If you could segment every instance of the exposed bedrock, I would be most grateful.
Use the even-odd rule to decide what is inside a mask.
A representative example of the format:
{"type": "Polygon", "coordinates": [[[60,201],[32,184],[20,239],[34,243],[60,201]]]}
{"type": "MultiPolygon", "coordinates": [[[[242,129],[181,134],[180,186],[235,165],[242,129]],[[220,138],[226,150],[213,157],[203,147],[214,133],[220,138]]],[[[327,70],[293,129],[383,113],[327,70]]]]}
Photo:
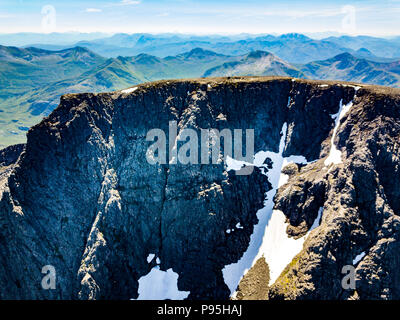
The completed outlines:
{"type": "MultiPolygon", "coordinates": [[[[367,298],[399,298],[400,258],[398,236],[400,203],[399,134],[399,94],[397,90],[364,86],[356,94],[354,85],[278,78],[248,78],[244,77],[166,81],[144,84],[129,92],[63,95],[58,108],[40,123],[29,130],[26,147],[16,163],[10,163],[6,173],[0,175],[0,299],[129,299],[138,297],[139,279],[149,273],[157,264],[156,259],[147,259],[152,254],[159,259],[161,271],[171,269],[179,275],[178,289],[189,293],[188,299],[227,299],[231,295],[222,275],[223,267],[239,260],[248,247],[254,227],[258,222],[257,211],[264,206],[265,194],[272,187],[267,177],[257,167],[251,175],[236,175],[234,171],[227,172],[224,164],[149,164],[146,159],[146,151],[151,142],[146,141],[146,132],[157,127],[168,133],[169,121],[176,121],[180,133],[185,127],[196,130],[200,138],[200,129],[255,129],[255,151],[278,151],[282,126],[288,123],[283,156],[302,155],[309,161],[308,165],[290,165],[283,170],[290,178],[275,195],[275,206],[285,214],[289,222],[288,235],[297,238],[307,233],[323,206],[321,224],[309,234],[302,250],[268,290],[269,298],[309,298],[328,299],[367,298]],[[342,163],[325,166],[335,122],[331,115],[338,113],[341,100],[345,105],[354,99],[354,105],[341,121],[333,142],[342,153],[342,163]],[[363,251],[367,253],[357,266],[357,290],[344,291],[341,286],[341,269],[363,251]],[[57,273],[57,285],[55,290],[42,290],[42,270],[45,265],[53,265],[57,273]],[[243,227],[227,233],[239,223],[243,227]]],[[[249,272],[240,297],[245,298],[252,277],[267,279],[268,266],[258,263],[255,272],[249,272]]],[[[252,289],[251,298],[267,297],[252,289]]]]}

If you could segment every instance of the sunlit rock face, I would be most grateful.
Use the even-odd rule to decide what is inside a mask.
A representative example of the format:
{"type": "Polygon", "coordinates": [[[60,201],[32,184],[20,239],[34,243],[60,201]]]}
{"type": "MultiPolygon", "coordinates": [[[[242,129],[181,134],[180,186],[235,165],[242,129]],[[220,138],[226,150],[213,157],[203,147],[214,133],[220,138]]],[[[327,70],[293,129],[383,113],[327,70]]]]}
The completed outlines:
{"type": "Polygon", "coordinates": [[[245,77],[164,81],[140,85],[133,89],[110,93],[66,95],[62,97],[59,107],[39,124],[29,130],[27,146],[16,149],[7,164],[0,163],[0,296],[5,299],[136,299],[152,278],[154,290],[161,289],[161,282],[170,284],[157,297],[199,299],[219,299],[255,297],[304,299],[399,298],[399,266],[398,223],[400,187],[399,156],[399,92],[391,89],[340,83],[303,81],[286,78],[249,78],[245,77]],[[170,121],[176,121],[178,133],[189,128],[201,135],[201,129],[254,129],[255,168],[250,175],[240,175],[223,164],[151,164],[145,159],[150,142],[146,140],[147,132],[156,128],[168,133],[170,121]],[[275,253],[265,240],[274,220],[286,226],[284,238],[295,241],[299,251],[290,250],[287,268],[275,267],[275,253]],[[357,290],[344,291],[341,286],[342,266],[350,264],[363,251],[365,256],[356,264],[357,290]],[[42,267],[52,265],[56,272],[55,289],[44,290],[42,267]],[[266,286],[255,285],[257,292],[251,292],[253,278],[271,281],[266,286]],[[333,162],[325,161],[331,153],[333,145],[337,156],[333,162]],[[239,275],[228,280],[228,266],[239,275]],[[280,275],[272,283],[268,272],[280,275]],[[340,106],[352,105],[343,115],[340,106]],[[263,250],[270,253],[262,264],[263,250]],[[284,219],[272,219],[278,211],[284,219]],[[243,274],[245,285],[238,285],[243,274]]]}

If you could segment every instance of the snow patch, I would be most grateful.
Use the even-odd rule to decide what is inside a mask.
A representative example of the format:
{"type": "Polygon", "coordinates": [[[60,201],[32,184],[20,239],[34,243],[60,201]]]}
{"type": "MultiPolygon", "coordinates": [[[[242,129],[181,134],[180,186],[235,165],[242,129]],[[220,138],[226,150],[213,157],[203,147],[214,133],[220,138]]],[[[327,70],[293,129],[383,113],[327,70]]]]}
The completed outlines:
{"type": "Polygon", "coordinates": [[[138,280],[139,284],[138,293],[139,295],[137,300],[166,300],[164,299],[181,300],[187,298],[190,293],[189,291],[179,291],[177,285],[179,275],[171,269],[166,270],[168,271],[161,271],[159,267],[160,266],[156,266],[146,275],[142,277],[138,280]]]}
{"type": "Polygon", "coordinates": [[[354,88],[356,92],[362,87],[360,86],[358,86],[346,84],[339,84],[340,86],[345,87],[349,87],[354,88]]]}
{"type": "Polygon", "coordinates": [[[329,154],[327,158],[324,162],[325,166],[328,166],[332,164],[338,164],[342,162],[341,155],[341,151],[337,149],[337,148],[334,143],[334,139],[335,139],[338,128],[339,128],[341,119],[344,117],[353,105],[353,102],[357,94],[357,92],[361,87],[354,86],[350,85],[346,85],[349,87],[353,87],[355,89],[355,93],[352,101],[351,101],[346,105],[343,106],[343,99],[340,100],[339,110],[337,114],[331,115],[332,119],[335,119],[335,125],[333,133],[331,139],[331,146],[329,154]]]}
{"type": "Polygon", "coordinates": [[[124,93],[128,94],[133,92],[139,88],[137,87],[131,87],[133,88],[124,89],[126,90],[121,90],[122,93],[124,93]]]}
{"type": "Polygon", "coordinates": [[[147,258],[147,262],[149,263],[154,259],[155,255],[156,254],[149,254],[147,258]]]}
{"type": "Polygon", "coordinates": [[[270,271],[270,283],[274,283],[284,268],[288,265],[295,255],[301,251],[305,237],[296,240],[293,238],[289,238],[286,232],[288,224],[286,222],[286,217],[283,212],[277,210],[273,210],[271,218],[268,224],[260,251],[256,259],[263,256],[268,264],[270,271]]]}
{"type": "Polygon", "coordinates": [[[243,161],[236,160],[232,158],[229,156],[227,156],[226,160],[226,164],[227,166],[226,171],[234,170],[235,171],[240,170],[243,166],[248,164],[247,162],[243,161]]]}
{"type": "Polygon", "coordinates": [[[335,119],[335,125],[333,133],[331,139],[331,146],[330,151],[328,156],[325,160],[324,162],[325,166],[328,166],[332,164],[338,164],[342,162],[341,157],[341,151],[337,149],[337,148],[334,142],[335,137],[340,124],[340,121],[350,108],[352,106],[352,102],[350,102],[347,105],[343,106],[343,100],[341,99],[338,113],[330,116],[334,119],[335,119]]]}
{"type": "Polygon", "coordinates": [[[282,211],[277,210],[273,210],[271,219],[268,223],[265,234],[262,246],[261,246],[260,251],[256,258],[256,261],[263,256],[268,264],[270,271],[270,284],[274,283],[280,275],[284,269],[302,249],[304,243],[310,232],[319,226],[322,213],[322,208],[320,208],[317,216],[312,226],[305,236],[297,239],[292,238],[287,235],[286,231],[289,224],[286,221],[286,217],[282,211]]]}
{"type": "Polygon", "coordinates": [[[365,250],[364,252],[363,252],[356,256],[353,260],[353,265],[355,265],[363,259],[366,254],[365,250]]]}
{"type": "Polygon", "coordinates": [[[313,225],[311,227],[308,232],[309,233],[319,226],[320,224],[323,211],[323,207],[320,207],[319,211],[318,209],[318,214],[315,220],[314,221],[313,225]]]}
{"type": "MultiPolygon", "coordinates": [[[[285,222],[286,218],[282,212],[277,210],[273,210],[274,203],[273,198],[278,188],[287,182],[288,176],[281,172],[282,168],[291,163],[301,163],[305,164],[309,163],[305,157],[301,156],[290,156],[286,158],[282,156],[284,149],[287,130],[287,124],[285,123],[282,128],[281,134],[282,134],[279,146],[279,152],[263,151],[258,152],[254,157],[253,163],[249,164],[243,161],[239,161],[229,158],[227,160],[227,171],[232,170],[239,170],[244,165],[253,165],[262,168],[267,168],[264,162],[269,157],[272,161],[272,168],[265,172],[273,188],[266,193],[266,199],[264,202],[264,207],[257,212],[258,224],[254,226],[254,230],[251,236],[248,248],[239,261],[235,263],[225,266],[222,270],[225,282],[233,295],[239,283],[243,276],[254,264],[260,257],[264,256],[270,268],[273,278],[276,279],[285,267],[302,248],[303,243],[306,236],[300,239],[296,240],[287,237],[286,231],[287,225],[285,222]]],[[[322,209],[313,226],[318,226],[322,209]]]]}
{"type": "Polygon", "coordinates": [[[243,229],[243,227],[240,222],[238,222],[235,227],[238,229],[243,229]]]}
{"type": "Polygon", "coordinates": [[[236,227],[234,228],[228,229],[225,231],[228,235],[229,234],[235,231],[235,228],[238,229],[243,229],[243,227],[239,221],[235,226],[236,227]]]}

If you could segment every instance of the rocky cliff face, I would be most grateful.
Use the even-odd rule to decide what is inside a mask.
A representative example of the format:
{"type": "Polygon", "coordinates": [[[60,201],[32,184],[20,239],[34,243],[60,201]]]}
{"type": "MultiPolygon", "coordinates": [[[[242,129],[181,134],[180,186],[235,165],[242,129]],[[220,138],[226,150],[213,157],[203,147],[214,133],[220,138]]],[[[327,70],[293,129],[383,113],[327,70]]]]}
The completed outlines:
{"type": "MultiPolygon", "coordinates": [[[[400,298],[400,248],[398,238],[400,203],[399,135],[400,131],[399,90],[365,86],[359,88],[350,84],[293,80],[289,78],[216,78],[208,79],[157,82],[141,85],[134,90],[97,94],[63,95],[59,106],[52,114],[28,132],[28,141],[20,157],[0,169],[0,299],[137,299],[140,289],[139,281],[155,269],[166,271],[171,269],[178,275],[177,288],[191,299],[227,299],[240,284],[235,298],[343,299],[354,298],[400,298]],[[155,127],[168,132],[169,121],[177,121],[179,131],[189,127],[199,132],[202,128],[255,129],[255,152],[268,151],[251,175],[237,175],[222,163],[213,165],[149,164],[146,160],[146,133],[155,127]],[[256,230],[267,231],[276,212],[283,212],[288,222],[285,234],[291,239],[305,239],[303,247],[272,283],[269,279],[277,270],[265,256],[257,256],[264,231],[257,243],[256,230]],[[356,290],[343,290],[341,269],[363,251],[365,256],[356,265],[356,290]],[[247,263],[254,265],[239,284],[240,277],[229,283],[226,266],[235,266],[249,256],[247,263]],[[44,265],[54,266],[57,274],[55,290],[44,290],[41,285],[44,265]],[[302,156],[306,162],[293,161],[277,169],[271,152],[289,160],[291,156],[302,156]],[[277,185],[270,179],[274,170],[286,178],[277,185]],[[274,196],[275,211],[265,209],[274,196]],[[249,251],[253,245],[257,249],[253,255],[249,251]]],[[[246,269],[236,267],[237,272],[244,274],[246,269]]]]}

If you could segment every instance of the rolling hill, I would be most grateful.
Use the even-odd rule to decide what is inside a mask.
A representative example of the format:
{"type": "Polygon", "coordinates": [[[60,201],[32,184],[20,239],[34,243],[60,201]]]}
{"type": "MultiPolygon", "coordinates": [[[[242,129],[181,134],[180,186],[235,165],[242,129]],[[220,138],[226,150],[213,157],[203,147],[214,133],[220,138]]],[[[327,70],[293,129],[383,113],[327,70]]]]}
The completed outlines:
{"type": "Polygon", "coordinates": [[[398,38],[388,39],[374,37],[368,36],[349,36],[345,35],[347,36],[329,37],[322,40],[337,44],[336,45],[343,47],[355,50],[362,48],[364,48],[372,52],[374,55],[387,58],[400,58],[400,41],[398,38]]]}
{"type": "Polygon", "coordinates": [[[303,73],[285,61],[277,57],[270,53],[262,51],[255,51],[246,55],[238,61],[224,63],[220,66],[215,67],[208,70],[204,73],[204,77],[236,76],[254,76],[275,75],[288,76],[300,78],[304,78],[305,77],[303,73]]]}
{"type": "MultiPolygon", "coordinates": [[[[256,51],[239,55],[228,55],[200,48],[196,48],[177,55],[162,58],[144,53],[129,57],[104,58],[82,47],[53,51],[34,48],[18,48],[1,46],[0,54],[0,147],[23,142],[27,129],[45,117],[58,105],[60,96],[67,93],[112,91],[119,90],[144,82],[166,79],[227,76],[255,76],[276,75],[302,78],[351,81],[397,87],[400,87],[400,62],[392,59],[377,57],[367,49],[350,50],[353,54],[341,53],[332,58],[319,60],[305,64],[290,63],[270,52],[256,51]],[[379,58],[380,63],[363,57],[379,58]]],[[[297,41],[310,42],[307,37],[292,34],[279,37],[283,41],[297,41]]],[[[276,43],[276,36],[265,36],[250,40],[276,43]]],[[[218,39],[229,45],[229,39],[218,39]]],[[[200,37],[195,41],[205,41],[200,37]]],[[[301,47],[298,52],[301,56],[301,47]]]]}
{"type": "Polygon", "coordinates": [[[8,141],[7,144],[20,142],[29,126],[34,124],[41,119],[27,111],[30,106],[27,100],[34,104],[42,105],[43,98],[33,101],[30,97],[34,91],[59,81],[67,79],[73,79],[85,72],[91,70],[105,62],[106,59],[82,47],[78,47],[56,51],[51,51],[35,48],[23,48],[0,46],[0,147],[6,145],[4,141],[8,141]]]}
{"type": "Polygon", "coordinates": [[[0,86],[2,95],[16,94],[38,86],[63,79],[75,77],[83,73],[104,62],[106,59],[82,47],[77,47],[56,51],[52,51],[35,48],[23,48],[0,46],[0,86]]]}
{"type": "Polygon", "coordinates": [[[208,69],[226,62],[234,61],[240,58],[219,54],[198,48],[179,55],[160,58],[146,54],[142,54],[132,57],[121,57],[105,59],[84,48],[79,47],[55,52],[38,49],[21,49],[13,48],[6,50],[7,46],[2,48],[6,53],[0,57],[5,63],[3,64],[5,72],[0,72],[0,81],[3,85],[0,94],[3,98],[0,102],[0,147],[20,142],[25,140],[25,132],[33,125],[49,114],[58,104],[60,96],[67,93],[90,92],[98,92],[122,89],[142,82],[172,78],[199,77],[208,69]],[[16,69],[10,69],[7,64],[16,65],[16,69]],[[31,58],[31,53],[40,52],[31,58]],[[24,77],[23,72],[31,77],[24,77]]]}
{"type": "Polygon", "coordinates": [[[396,87],[400,87],[400,61],[385,63],[381,63],[358,58],[348,53],[344,53],[327,60],[313,62],[299,67],[299,68],[308,78],[315,79],[337,80],[348,81],[389,86],[396,87]]]}
{"type": "Polygon", "coordinates": [[[223,63],[227,61],[233,61],[239,59],[238,57],[227,56],[213,52],[197,48],[183,54],[161,58],[145,54],[141,54],[133,57],[124,57],[110,58],[100,65],[75,77],[51,83],[28,93],[20,100],[30,105],[28,109],[32,115],[47,115],[58,103],[59,97],[63,94],[67,93],[90,92],[100,92],[108,90],[116,90],[125,88],[135,84],[162,79],[177,78],[198,77],[202,75],[207,69],[223,63]],[[37,103],[37,101],[48,102],[47,103],[37,103]]]}

